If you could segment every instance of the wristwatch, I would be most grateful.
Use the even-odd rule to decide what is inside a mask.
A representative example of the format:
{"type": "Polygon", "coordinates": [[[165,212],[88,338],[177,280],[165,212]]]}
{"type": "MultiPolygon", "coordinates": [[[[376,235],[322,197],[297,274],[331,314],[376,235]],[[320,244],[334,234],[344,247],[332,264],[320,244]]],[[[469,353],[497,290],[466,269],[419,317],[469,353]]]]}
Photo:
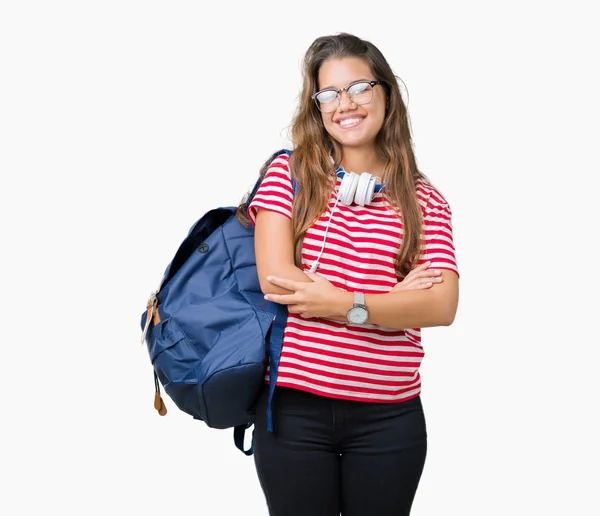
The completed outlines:
{"type": "Polygon", "coordinates": [[[367,321],[368,317],[368,312],[367,308],[365,304],[365,294],[361,292],[354,292],[354,303],[352,307],[348,310],[347,315],[347,322],[354,324],[363,324],[367,321]]]}

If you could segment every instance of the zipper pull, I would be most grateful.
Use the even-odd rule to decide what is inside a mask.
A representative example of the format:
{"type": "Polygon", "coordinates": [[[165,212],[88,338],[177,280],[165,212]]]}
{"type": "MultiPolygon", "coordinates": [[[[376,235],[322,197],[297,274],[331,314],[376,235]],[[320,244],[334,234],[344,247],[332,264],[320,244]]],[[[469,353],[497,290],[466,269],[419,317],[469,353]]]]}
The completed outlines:
{"type": "Polygon", "coordinates": [[[163,400],[160,394],[160,386],[156,371],[154,371],[155,387],[154,407],[158,412],[159,416],[163,416],[167,414],[167,410],[163,400]]]}

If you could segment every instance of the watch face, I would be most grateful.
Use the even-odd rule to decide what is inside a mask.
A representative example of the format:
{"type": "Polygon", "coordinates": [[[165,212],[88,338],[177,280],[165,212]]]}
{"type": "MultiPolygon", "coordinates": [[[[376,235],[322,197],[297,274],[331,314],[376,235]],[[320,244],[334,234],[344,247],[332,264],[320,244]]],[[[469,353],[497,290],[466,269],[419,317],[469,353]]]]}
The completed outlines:
{"type": "Polygon", "coordinates": [[[354,307],[349,310],[347,317],[350,322],[356,324],[361,324],[365,323],[368,317],[368,313],[366,309],[362,307],[354,307]]]}

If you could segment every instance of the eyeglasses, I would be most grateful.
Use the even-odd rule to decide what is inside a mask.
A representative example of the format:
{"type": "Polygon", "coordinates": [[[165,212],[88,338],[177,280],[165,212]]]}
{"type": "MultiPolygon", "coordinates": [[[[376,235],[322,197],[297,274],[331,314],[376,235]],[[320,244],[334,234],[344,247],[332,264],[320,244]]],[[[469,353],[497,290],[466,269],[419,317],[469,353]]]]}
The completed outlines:
{"type": "Polygon", "coordinates": [[[386,84],[382,81],[364,81],[358,81],[351,84],[345,88],[338,89],[334,88],[329,88],[316,92],[312,97],[320,111],[326,113],[335,111],[340,106],[341,91],[346,91],[351,101],[358,105],[368,104],[373,99],[373,86],[386,84]]]}

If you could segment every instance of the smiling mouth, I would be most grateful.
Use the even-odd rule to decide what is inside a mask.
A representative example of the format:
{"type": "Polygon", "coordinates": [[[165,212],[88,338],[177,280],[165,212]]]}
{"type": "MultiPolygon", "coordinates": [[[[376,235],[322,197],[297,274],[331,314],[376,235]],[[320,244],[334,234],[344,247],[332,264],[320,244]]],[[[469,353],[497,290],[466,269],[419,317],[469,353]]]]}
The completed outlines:
{"type": "Polygon", "coordinates": [[[336,123],[341,127],[344,128],[352,128],[358,125],[362,122],[363,118],[361,117],[358,117],[354,118],[350,118],[342,120],[336,123]]]}

